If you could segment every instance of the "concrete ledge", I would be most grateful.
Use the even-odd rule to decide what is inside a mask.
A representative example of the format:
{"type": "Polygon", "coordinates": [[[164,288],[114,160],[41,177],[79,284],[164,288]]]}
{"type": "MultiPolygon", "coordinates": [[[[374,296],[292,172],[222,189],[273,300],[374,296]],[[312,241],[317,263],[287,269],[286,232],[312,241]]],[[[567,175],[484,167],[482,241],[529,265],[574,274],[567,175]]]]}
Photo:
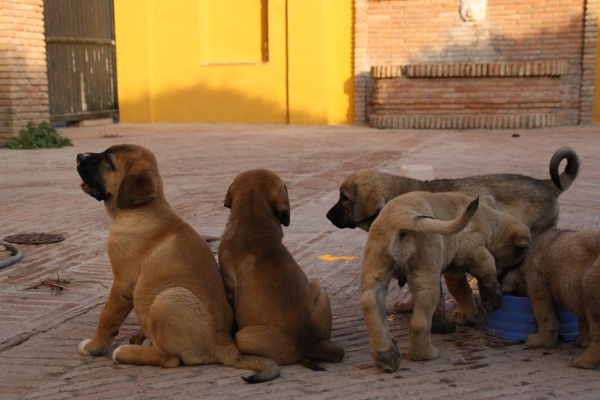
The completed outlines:
{"type": "Polygon", "coordinates": [[[510,115],[394,115],[370,115],[370,126],[380,129],[524,129],[560,126],[564,124],[564,116],[559,113],[540,113],[536,114],[510,115]]]}
{"type": "Polygon", "coordinates": [[[371,67],[371,77],[375,79],[384,79],[401,77],[412,78],[448,78],[465,77],[469,78],[476,77],[533,77],[546,76],[557,77],[566,74],[568,67],[567,62],[563,61],[537,61],[533,62],[526,62],[504,63],[500,62],[488,63],[466,63],[432,64],[390,65],[378,66],[371,67]]]}

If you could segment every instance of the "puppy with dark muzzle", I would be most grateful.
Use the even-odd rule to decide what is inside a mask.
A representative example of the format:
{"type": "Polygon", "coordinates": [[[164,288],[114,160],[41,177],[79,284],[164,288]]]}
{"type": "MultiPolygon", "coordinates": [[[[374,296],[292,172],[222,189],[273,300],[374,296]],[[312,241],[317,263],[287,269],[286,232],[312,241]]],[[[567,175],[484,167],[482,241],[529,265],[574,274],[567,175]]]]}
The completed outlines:
{"type": "MultiPolygon", "coordinates": [[[[533,239],[541,233],[555,225],[558,219],[558,197],[569,188],[577,176],[580,164],[578,156],[572,148],[564,147],[556,151],[552,157],[549,165],[550,179],[539,179],[517,174],[495,174],[474,176],[458,179],[436,179],[429,181],[424,181],[388,174],[371,169],[359,170],[349,176],[340,187],[340,196],[338,201],[328,212],[326,216],[336,227],[353,229],[357,227],[367,231],[386,203],[403,194],[415,191],[438,192],[462,192],[472,197],[479,197],[482,203],[517,217],[529,228],[533,239]],[[559,166],[563,160],[567,160],[564,172],[559,174],[559,166]]],[[[457,309],[452,316],[453,322],[467,324],[473,322],[476,316],[476,310],[473,305],[471,289],[464,274],[449,273],[443,274],[449,291],[457,300],[457,309]]],[[[440,295],[440,302],[432,326],[432,333],[446,333],[455,331],[455,325],[446,319],[444,298],[440,295]]],[[[398,312],[412,312],[413,303],[410,299],[407,303],[397,302],[393,309],[398,312]]],[[[509,268],[503,268],[498,271],[507,272],[509,268]]],[[[504,277],[499,275],[499,281],[504,277]]]]}
{"type": "Polygon", "coordinates": [[[340,362],[345,354],[344,349],[338,344],[331,341],[332,315],[328,296],[316,281],[310,281],[282,242],[283,234],[282,225],[288,226],[290,222],[290,206],[286,185],[275,173],[261,168],[241,173],[235,177],[226,194],[224,205],[232,210],[219,246],[218,258],[228,299],[233,308],[239,330],[236,335],[236,342],[241,352],[267,357],[282,365],[300,363],[314,370],[322,369],[314,361],[340,362]]]}
{"type": "Polygon", "coordinates": [[[271,360],[260,357],[242,355],[231,337],[233,314],[228,304],[217,264],[211,251],[200,235],[177,215],[164,196],[163,185],[155,157],[149,150],[135,145],[117,145],[101,153],[83,153],[77,155],[77,170],[83,181],[81,185],[84,192],[104,203],[106,210],[112,221],[109,232],[107,246],[114,279],[107,301],[100,315],[98,326],[94,337],[79,343],[79,354],[97,356],[107,352],[126,317],[134,308],[141,327],[142,336],[146,336],[150,342],[149,346],[131,344],[119,347],[113,352],[113,360],[120,364],[151,365],[165,367],[217,363],[260,372],[243,379],[251,383],[267,381],[279,376],[279,366],[271,360]]]}

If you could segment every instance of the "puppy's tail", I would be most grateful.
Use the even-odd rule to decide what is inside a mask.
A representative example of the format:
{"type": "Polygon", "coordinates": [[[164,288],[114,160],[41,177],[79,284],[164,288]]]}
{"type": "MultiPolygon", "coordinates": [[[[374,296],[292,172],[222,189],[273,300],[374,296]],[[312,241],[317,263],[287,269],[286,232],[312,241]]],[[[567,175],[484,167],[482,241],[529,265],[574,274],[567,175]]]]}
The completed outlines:
{"type": "Polygon", "coordinates": [[[479,197],[478,197],[470,203],[462,214],[456,219],[449,221],[445,221],[422,215],[416,216],[414,221],[415,223],[413,230],[419,232],[446,235],[450,235],[458,233],[466,227],[477,210],[479,203],[479,197]]]}
{"type": "Polygon", "coordinates": [[[564,147],[557,150],[552,157],[550,162],[549,169],[552,182],[558,190],[557,196],[568,189],[576,178],[578,174],[580,166],[580,161],[576,152],[572,149],[568,147],[564,147]],[[559,174],[559,167],[563,159],[567,159],[567,163],[563,172],[564,173],[559,174]]]}
{"type": "Polygon", "coordinates": [[[221,353],[222,356],[220,361],[223,365],[235,367],[241,369],[246,369],[256,371],[256,373],[248,376],[242,376],[242,379],[246,382],[251,384],[264,382],[272,380],[276,378],[280,375],[280,366],[274,361],[268,358],[257,356],[242,354],[232,342],[227,350],[221,353]]]}

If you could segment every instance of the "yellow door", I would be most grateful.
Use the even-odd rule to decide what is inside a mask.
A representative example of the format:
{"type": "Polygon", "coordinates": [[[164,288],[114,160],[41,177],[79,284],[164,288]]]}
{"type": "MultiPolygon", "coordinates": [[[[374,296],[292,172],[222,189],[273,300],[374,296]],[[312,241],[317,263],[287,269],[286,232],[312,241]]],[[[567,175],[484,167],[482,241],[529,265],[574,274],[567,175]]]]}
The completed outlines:
{"type": "Polygon", "coordinates": [[[115,0],[115,22],[119,108],[120,120],[126,122],[174,121],[306,123],[353,123],[353,87],[351,49],[352,0],[207,0],[185,1],[151,0],[115,0]]]}

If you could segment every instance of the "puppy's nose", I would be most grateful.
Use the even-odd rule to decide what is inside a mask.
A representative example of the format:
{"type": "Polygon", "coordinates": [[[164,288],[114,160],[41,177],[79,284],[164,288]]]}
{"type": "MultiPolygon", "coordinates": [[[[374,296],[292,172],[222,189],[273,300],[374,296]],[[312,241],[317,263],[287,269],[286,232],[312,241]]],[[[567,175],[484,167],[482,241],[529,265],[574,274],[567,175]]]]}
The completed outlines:
{"type": "Polygon", "coordinates": [[[78,154],[77,155],[77,163],[79,163],[84,159],[89,156],[89,153],[80,153],[78,154]]]}

